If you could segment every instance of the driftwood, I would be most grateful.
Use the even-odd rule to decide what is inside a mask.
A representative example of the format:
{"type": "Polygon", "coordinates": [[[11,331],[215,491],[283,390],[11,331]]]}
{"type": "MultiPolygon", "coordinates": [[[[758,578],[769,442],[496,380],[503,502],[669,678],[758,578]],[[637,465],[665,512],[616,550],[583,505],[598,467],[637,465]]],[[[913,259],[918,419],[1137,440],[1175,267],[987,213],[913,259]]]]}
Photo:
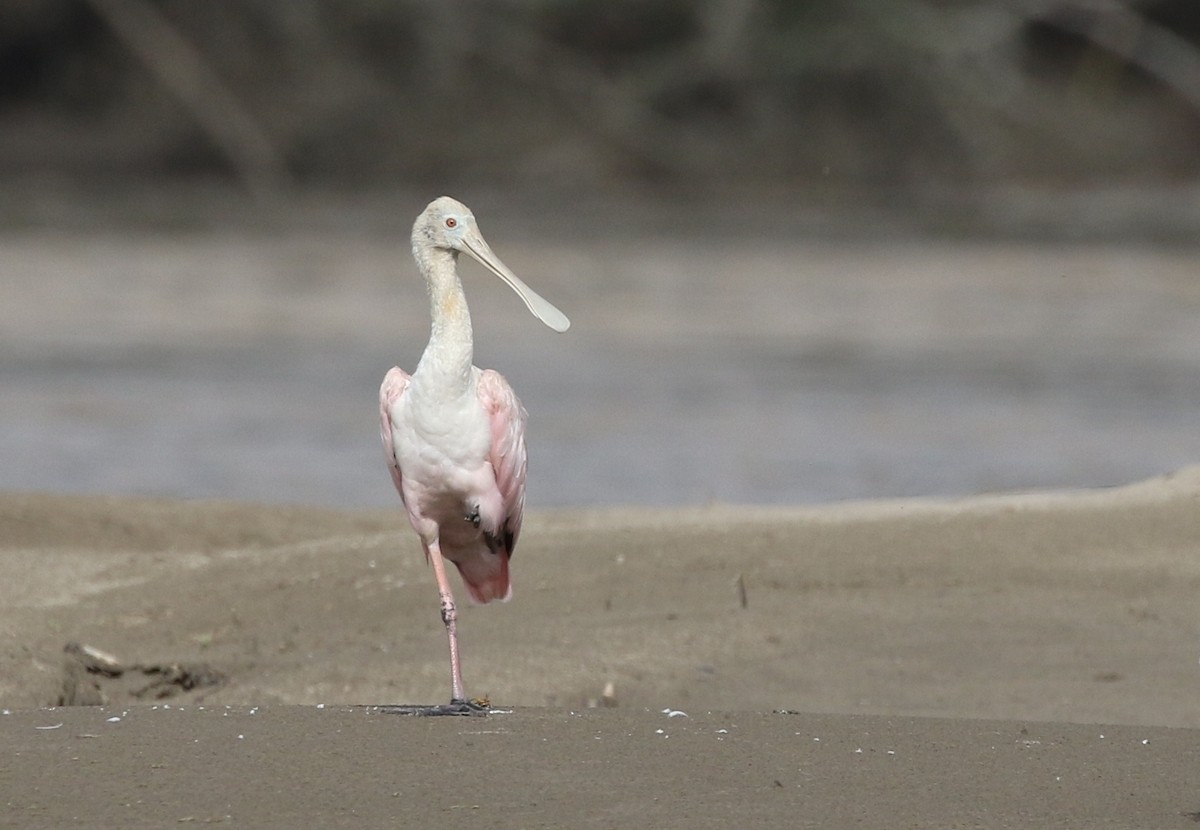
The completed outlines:
{"type": "Polygon", "coordinates": [[[136,682],[125,694],[141,701],[169,698],[182,693],[223,684],[228,679],[223,673],[204,663],[138,663],[126,664],[115,656],[92,646],[71,642],[64,647],[65,658],[61,690],[56,705],[65,706],[103,705],[111,702],[103,681],[140,676],[140,683],[136,682]]]}

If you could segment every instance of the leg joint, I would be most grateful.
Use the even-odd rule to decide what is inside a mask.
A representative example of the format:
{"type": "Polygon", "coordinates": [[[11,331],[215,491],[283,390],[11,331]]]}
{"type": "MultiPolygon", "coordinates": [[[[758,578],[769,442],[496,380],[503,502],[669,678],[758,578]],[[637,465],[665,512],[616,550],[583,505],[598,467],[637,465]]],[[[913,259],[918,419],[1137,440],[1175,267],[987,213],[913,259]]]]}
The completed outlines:
{"type": "Polygon", "coordinates": [[[443,596],[441,600],[441,616],[443,623],[447,626],[452,626],[456,621],[457,617],[456,606],[453,599],[448,596],[443,596]]]}

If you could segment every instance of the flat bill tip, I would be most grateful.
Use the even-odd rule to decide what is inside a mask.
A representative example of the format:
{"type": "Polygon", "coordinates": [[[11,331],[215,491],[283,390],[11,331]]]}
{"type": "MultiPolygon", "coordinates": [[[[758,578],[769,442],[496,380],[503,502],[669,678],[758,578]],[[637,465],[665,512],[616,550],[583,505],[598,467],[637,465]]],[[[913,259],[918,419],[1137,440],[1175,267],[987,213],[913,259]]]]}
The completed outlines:
{"type": "Polygon", "coordinates": [[[569,319],[559,311],[556,319],[542,319],[546,324],[555,331],[560,333],[565,332],[570,328],[571,323],[569,319]]]}

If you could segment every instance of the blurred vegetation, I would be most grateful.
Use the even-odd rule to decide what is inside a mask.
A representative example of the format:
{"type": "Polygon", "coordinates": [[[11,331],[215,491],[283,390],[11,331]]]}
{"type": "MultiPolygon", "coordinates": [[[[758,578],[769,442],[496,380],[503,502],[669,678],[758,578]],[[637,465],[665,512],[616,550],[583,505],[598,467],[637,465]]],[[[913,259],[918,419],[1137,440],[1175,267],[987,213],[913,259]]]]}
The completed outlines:
{"type": "Polygon", "coordinates": [[[1190,0],[1063,2],[1048,0],[613,0],[601,3],[578,0],[242,0],[236,3],[187,0],[6,0],[0,7],[0,175],[113,176],[234,175],[254,190],[294,181],[348,184],[461,180],[598,187],[610,182],[759,182],[769,186],[817,185],[831,179],[850,186],[899,188],[1022,180],[1050,182],[1195,180],[1200,170],[1200,3],[1190,0]]]}

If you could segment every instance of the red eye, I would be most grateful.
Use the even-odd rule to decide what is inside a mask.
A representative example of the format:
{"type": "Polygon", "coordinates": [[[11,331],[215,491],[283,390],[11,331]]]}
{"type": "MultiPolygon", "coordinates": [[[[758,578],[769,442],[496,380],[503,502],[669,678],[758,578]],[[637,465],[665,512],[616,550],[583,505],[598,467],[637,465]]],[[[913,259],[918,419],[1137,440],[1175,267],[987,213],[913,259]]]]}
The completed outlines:
{"type": "Polygon", "coordinates": [[[448,217],[445,221],[446,227],[452,229],[456,227],[458,223],[454,217],[448,217]]]}

